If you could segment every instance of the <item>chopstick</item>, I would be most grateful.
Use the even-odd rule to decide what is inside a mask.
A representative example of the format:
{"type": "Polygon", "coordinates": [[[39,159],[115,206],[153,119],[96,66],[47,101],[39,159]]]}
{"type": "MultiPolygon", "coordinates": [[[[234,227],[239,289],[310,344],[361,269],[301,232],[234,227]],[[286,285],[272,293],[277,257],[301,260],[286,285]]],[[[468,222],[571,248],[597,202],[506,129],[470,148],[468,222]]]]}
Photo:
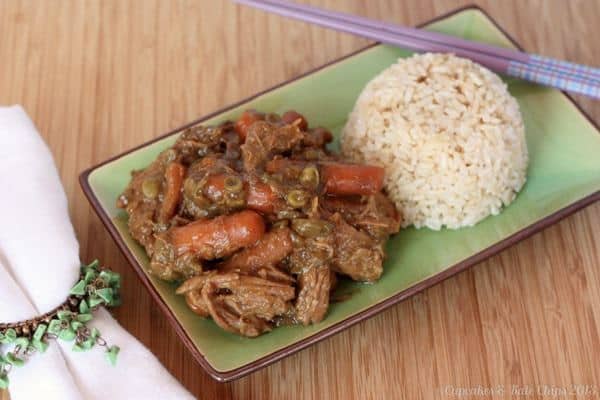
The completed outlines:
{"type": "Polygon", "coordinates": [[[425,30],[405,27],[343,13],[325,10],[310,6],[297,4],[282,0],[234,0],[235,2],[284,16],[364,37],[384,43],[422,52],[449,52],[473,60],[496,72],[563,90],[588,96],[596,99],[600,98],[600,69],[506,48],[501,48],[425,30]]]}
{"type": "Polygon", "coordinates": [[[306,12],[326,18],[337,19],[341,21],[376,30],[380,29],[387,32],[430,42],[455,48],[459,48],[506,59],[548,67],[552,70],[560,71],[584,78],[581,74],[588,74],[600,83],[600,69],[535,55],[531,55],[517,50],[493,46],[431,31],[401,26],[338,12],[329,11],[310,6],[300,5],[283,0],[251,0],[252,3],[263,3],[286,8],[300,12],[306,12]]]}

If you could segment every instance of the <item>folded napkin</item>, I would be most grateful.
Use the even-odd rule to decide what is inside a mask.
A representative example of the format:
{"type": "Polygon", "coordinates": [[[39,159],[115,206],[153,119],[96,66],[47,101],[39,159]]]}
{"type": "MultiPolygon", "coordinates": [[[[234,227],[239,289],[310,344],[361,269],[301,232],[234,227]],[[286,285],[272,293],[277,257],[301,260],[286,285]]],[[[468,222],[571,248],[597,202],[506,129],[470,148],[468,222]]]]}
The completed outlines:
{"type": "MultiPolygon", "coordinates": [[[[0,107],[0,232],[0,322],[12,322],[30,318],[45,313],[62,303],[78,278],[80,265],[78,243],[69,219],[67,201],[50,152],[31,121],[20,106],[0,107]]],[[[33,355],[22,368],[12,368],[10,390],[12,400],[49,399],[192,399],[191,395],[165,370],[155,357],[117,323],[105,309],[99,309],[89,326],[95,326],[109,342],[122,348],[116,366],[111,366],[106,360],[102,348],[96,348],[84,353],[71,352],[72,343],[52,342],[46,353],[33,355]]]]}

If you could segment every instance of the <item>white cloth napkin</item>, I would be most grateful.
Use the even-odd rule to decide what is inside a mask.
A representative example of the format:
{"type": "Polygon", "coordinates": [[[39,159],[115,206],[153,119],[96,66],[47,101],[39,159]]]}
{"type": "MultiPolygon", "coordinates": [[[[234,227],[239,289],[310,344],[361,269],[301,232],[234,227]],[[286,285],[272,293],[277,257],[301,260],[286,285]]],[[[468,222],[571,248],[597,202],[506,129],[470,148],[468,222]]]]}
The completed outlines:
{"type": "MultiPolygon", "coordinates": [[[[0,107],[0,322],[11,322],[30,318],[50,310],[63,302],[78,277],[80,264],[78,243],[69,218],[66,198],[50,152],[38,133],[34,125],[20,106],[0,107]]],[[[63,400],[78,399],[186,399],[193,398],[163,367],[153,355],[119,325],[106,310],[102,309],[95,313],[91,326],[96,326],[107,340],[121,347],[116,367],[106,361],[103,349],[99,348],[83,353],[71,352],[72,343],[53,342],[46,353],[33,355],[22,368],[13,368],[9,376],[11,400],[26,400],[38,398],[63,400]]]]}

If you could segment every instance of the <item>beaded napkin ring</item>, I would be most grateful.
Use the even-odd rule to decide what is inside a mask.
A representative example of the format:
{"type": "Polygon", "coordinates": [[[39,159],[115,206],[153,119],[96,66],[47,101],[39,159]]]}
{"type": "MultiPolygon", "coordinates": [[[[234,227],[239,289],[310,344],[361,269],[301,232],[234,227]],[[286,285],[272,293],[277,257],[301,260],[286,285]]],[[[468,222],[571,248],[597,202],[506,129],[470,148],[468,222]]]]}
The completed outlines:
{"type": "Polygon", "coordinates": [[[112,307],[119,305],[120,275],[107,269],[100,269],[98,259],[87,265],[82,265],[80,271],[80,279],[71,290],[65,302],[46,314],[27,320],[14,323],[0,323],[0,389],[6,389],[9,384],[8,374],[13,367],[19,367],[23,365],[26,359],[36,352],[44,353],[48,347],[50,340],[59,339],[68,342],[74,342],[71,350],[80,352],[89,350],[95,346],[106,347],[106,356],[109,362],[114,365],[120,350],[118,346],[109,346],[96,328],[88,328],[87,323],[93,319],[92,312],[101,306],[112,307]],[[5,351],[8,346],[11,350],[5,351]]]}

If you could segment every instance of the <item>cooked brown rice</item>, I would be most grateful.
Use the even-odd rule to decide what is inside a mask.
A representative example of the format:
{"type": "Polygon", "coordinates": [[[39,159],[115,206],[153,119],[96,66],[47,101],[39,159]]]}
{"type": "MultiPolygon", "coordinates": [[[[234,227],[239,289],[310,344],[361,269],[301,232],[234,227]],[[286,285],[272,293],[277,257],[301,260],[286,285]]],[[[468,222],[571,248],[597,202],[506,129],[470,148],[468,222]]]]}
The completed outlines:
{"type": "Polygon", "coordinates": [[[370,81],[359,96],[342,134],[342,152],[357,161],[378,164],[386,168],[386,189],[404,216],[404,226],[411,225],[439,229],[443,226],[454,228],[473,225],[489,215],[497,214],[512,201],[525,182],[528,157],[523,122],[517,102],[508,92],[506,86],[498,76],[483,67],[468,60],[448,54],[433,54],[429,53],[400,60],[370,81]]]}

